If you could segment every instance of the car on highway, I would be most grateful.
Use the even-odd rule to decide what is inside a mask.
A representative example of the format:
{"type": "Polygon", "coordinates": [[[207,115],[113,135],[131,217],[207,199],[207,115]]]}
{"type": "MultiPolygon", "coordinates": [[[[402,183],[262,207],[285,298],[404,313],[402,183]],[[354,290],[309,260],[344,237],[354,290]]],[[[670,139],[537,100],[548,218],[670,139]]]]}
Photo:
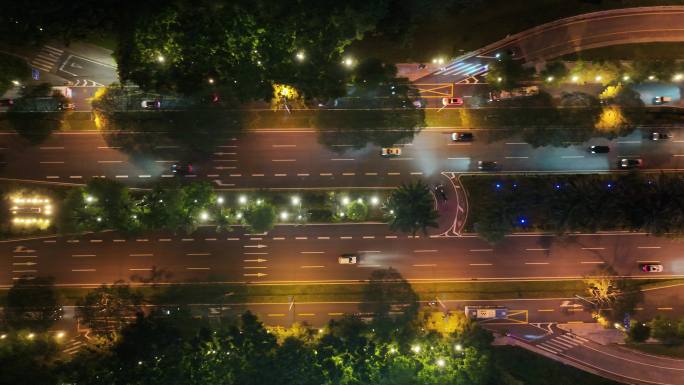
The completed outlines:
{"type": "Polygon", "coordinates": [[[671,102],[672,100],[672,98],[667,96],[657,96],[652,99],[652,104],[655,105],[659,105],[671,102]]]}
{"type": "Polygon", "coordinates": [[[141,103],[141,107],[145,109],[153,110],[160,109],[160,101],[158,100],[143,100],[141,103]]]}
{"type": "Polygon", "coordinates": [[[451,134],[451,140],[457,142],[468,141],[472,141],[474,137],[472,133],[468,132],[455,132],[451,134]]]}
{"type": "Polygon", "coordinates": [[[464,104],[463,99],[461,98],[455,97],[451,97],[453,98],[443,98],[442,101],[443,106],[460,106],[464,104]]]}
{"type": "Polygon", "coordinates": [[[338,263],[341,264],[356,264],[358,261],[358,255],[356,254],[342,254],[342,255],[338,257],[338,263]]]}
{"type": "Polygon", "coordinates": [[[13,105],[14,103],[13,99],[9,98],[4,98],[0,99],[0,106],[9,107],[13,105]]]}
{"type": "Polygon", "coordinates": [[[59,103],[58,106],[58,110],[62,111],[69,110],[75,110],[76,107],[74,103],[59,103]]]}
{"type": "Polygon", "coordinates": [[[608,146],[598,145],[592,145],[594,146],[590,146],[588,149],[589,152],[594,154],[599,153],[607,153],[611,150],[610,149],[608,146]]]}
{"type": "Polygon", "coordinates": [[[176,162],[178,163],[173,163],[171,167],[171,172],[175,175],[180,175],[178,176],[193,174],[195,170],[194,169],[193,165],[191,163],[183,162],[176,162]]]}
{"type": "Polygon", "coordinates": [[[649,137],[651,140],[655,141],[662,140],[666,140],[671,138],[671,135],[665,132],[652,132],[649,137]]]}
{"type": "Polygon", "coordinates": [[[436,185],[433,187],[436,198],[441,201],[446,202],[448,201],[448,197],[445,191],[444,186],[444,185],[440,183],[441,184],[436,185]]]}
{"type": "Polygon", "coordinates": [[[660,264],[640,264],[640,269],[644,272],[650,273],[655,272],[663,272],[663,266],[660,264]]]}
{"type": "Polygon", "coordinates": [[[384,157],[398,157],[402,154],[401,148],[395,147],[391,147],[389,148],[382,148],[381,151],[381,156],[384,157]]]}
{"type": "Polygon", "coordinates": [[[499,169],[498,163],[495,161],[478,161],[478,169],[484,171],[495,171],[499,169]]]}
{"type": "Polygon", "coordinates": [[[641,168],[643,165],[643,160],[640,158],[623,158],[618,161],[618,166],[623,169],[628,169],[641,168]]]}

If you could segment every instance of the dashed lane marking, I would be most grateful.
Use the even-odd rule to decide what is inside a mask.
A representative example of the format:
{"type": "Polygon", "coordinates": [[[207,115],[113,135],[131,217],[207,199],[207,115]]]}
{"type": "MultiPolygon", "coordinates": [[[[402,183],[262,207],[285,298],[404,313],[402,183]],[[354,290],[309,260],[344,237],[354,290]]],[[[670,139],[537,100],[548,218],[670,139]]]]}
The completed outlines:
{"type": "Polygon", "coordinates": [[[303,268],[323,268],[326,266],[320,265],[304,265],[299,267],[303,268]]]}
{"type": "Polygon", "coordinates": [[[210,267],[186,267],[187,270],[210,270],[210,267]]]}
{"type": "Polygon", "coordinates": [[[129,256],[134,257],[150,257],[154,255],[151,253],[141,253],[139,254],[129,254],[129,256]]]}
{"type": "Polygon", "coordinates": [[[492,249],[471,249],[468,251],[473,252],[491,252],[494,250],[492,249]]]}
{"type": "Polygon", "coordinates": [[[209,256],[212,254],[210,253],[187,253],[184,255],[189,256],[209,256]]]}
{"type": "Polygon", "coordinates": [[[523,264],[528,265],[547,265],[551,263],[547,262],[526,262],[523,264]]]}
{"type": "Polygon", "coordinates": [[[491,266],[494,264],[490,263],[471,263],[468,265],[473,266],[491,266]]]}

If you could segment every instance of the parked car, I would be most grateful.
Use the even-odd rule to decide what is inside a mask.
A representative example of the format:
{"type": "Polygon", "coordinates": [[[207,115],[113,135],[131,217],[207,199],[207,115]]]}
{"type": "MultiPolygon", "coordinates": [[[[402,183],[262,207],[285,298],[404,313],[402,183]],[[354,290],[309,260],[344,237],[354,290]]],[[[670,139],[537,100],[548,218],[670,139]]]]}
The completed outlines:
{"type": "Polygon", "coordinates": [[[472,133],[468,132],[455,132],[451,134],[451,140],[454,141],[472,141],[474,137],[472,133]]]}
{"type": "Polygon", "coordinates": [[[663,266],[660,264],[641,264],[640,267],[641,270],[648,273],[657,272],[663,272],[663,266]]]}
{"type": "Polygon", "coordinates": [[[593,145],[595,146],[590,146],[588,149],[589,152],[594,154],[599,153],[607,153],[611,150],[610,149],[608,146],[598,145],[593,145]]]}
{"type": "Polygon", "coordinates": [[[667,133],[663,132],[652,132],[650,135],[650,139],[655,141],[662,140],[666,140],[672,137],[671,136],[671,135],[667,133]]]}
{"type": "Polygon", "coordinates": [[[384,157],[398,157],[402,154],[401,148],[395,147],[391,147],[393,148],[382,148],[381,151],[381,156],[384,157]]]}
{"type": "Polygon", "coordinates": [[[350,254],[342,254],[342,255],[338,257],[338,263],[341,264],[356,264],[358,260],[358,255],[349,253],[350,254]]]}
{"type": "Polygon", "coordinates": [[[626,169],[641,168],[643,165],[643,160],[640,158],[623,158],[619,160],[618,165],[621,168],[626,169]]]}
{"type": "Polygon", "coordinates": [[[484,171],[494,171],[498,170],[498,163],[494,161],[478,161],[478,169],[484,171]]]}
{"type": "Polygon", "coordinates": [[[453,98],[443,98],[442,100],[442,104],[445,106],[459,106],[464,104],[463,99],[461,98],[455,97],[451,97],[453,98]]]}
{"type": "Polygon", "coordinates": [[[145,109],[160,109],[160,101],[158,100],[143,100],[141,103],[141,107],[145,109]]]}
{"type": "Polygon", "coordinates": [[[180,175],[178,176],[192,174],[195,172],[193,165],[191,163],[183,162],[180,162],[172,164],[171,168],[171,172],[175,175],[180,175]]]}

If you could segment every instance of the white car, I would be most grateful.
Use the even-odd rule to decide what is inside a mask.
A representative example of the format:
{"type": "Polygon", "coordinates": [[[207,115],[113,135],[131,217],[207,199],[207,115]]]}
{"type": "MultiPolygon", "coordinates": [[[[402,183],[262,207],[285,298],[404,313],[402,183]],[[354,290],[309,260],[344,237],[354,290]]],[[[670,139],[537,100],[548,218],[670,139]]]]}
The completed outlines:
{"type": "Polygon", "coordinates": [[[395,147],[391,147],[393,148],[382,148],[381,151],[381,156],[384,157],[399,157],[401,154],[401,148],[395,147]]]}
{"type": "Polygon", "coordinates": [[[649,273],[654,272],[663,272],[663,266],[660,264],[642,264],[640,267],[642,271],[649,273]]]}
{"type": "Polygon", "coordinates": [[[359,257],[355,254],[344,254],[338,257],[338,263],[341,264],[356,264],[359,257]]]}

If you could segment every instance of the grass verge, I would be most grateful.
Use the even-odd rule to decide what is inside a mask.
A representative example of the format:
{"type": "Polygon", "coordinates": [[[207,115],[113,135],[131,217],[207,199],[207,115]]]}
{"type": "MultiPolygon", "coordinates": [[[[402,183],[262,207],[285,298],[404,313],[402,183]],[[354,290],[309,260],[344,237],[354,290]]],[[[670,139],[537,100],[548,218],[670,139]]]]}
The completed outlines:
{"type": "Polygon", "coordinates": [[[608,379],[591,374],[518,347],[506,346],[497,346],[493,348],[492,358],[496,365],[504,372],[514,378],[507,381],[503,380],[499,383],[514,384],[537,385],[574,385],[578,384],[587,385],[618,385],[618,383],[608,379]]]}
{"type": "Polygon", "coordinates": [[[626,346],[631,349],[634,349],[647,354],[657,355],[684,359],[684,345],[669,345],[650,343],[630,343],[626,346]]]}

